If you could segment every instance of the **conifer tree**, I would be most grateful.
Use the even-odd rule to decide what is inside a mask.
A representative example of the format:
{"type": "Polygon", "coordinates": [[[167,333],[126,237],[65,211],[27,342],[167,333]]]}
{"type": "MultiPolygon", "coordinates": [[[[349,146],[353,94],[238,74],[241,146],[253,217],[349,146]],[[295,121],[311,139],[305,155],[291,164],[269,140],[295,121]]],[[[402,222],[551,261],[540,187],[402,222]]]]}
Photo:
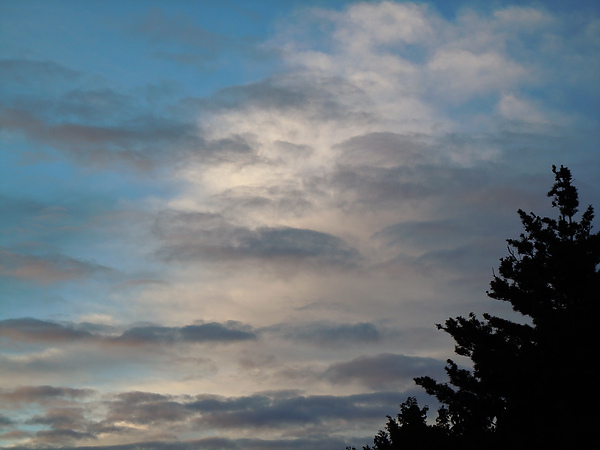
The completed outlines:
{"type": "MultiPolygon", "coordinates": [[[[548,193],[559,213],[557,220],[518,210],[524,231],[518,239],[508,239],[508,256],[501,258],[498,274],[493,277],[488,294],[490,298],[510,303],[514,311],[523,315],[523,320],[516,322],[486,314],[480,320],[473,312],[467,317],[451,318],[438,327],[455,338],[455,353],[471,359],[472,369],[462,368],[452,360],[447,361],[446,371],[450,381],[441,383],[429,377],[415,378],[416,383],[438,399],[442,405],[436,425],[427,425],[423,419],[421,448],[445,448],[479,449],[592,448],[599,443],[594,427],[600,418],[598,410],[600,400],[596,366],[600,301],[600,234],[591,232],[594,213],[590,205],[576,221],[579,204],[577,189],[573,185],[569,168],[552,166],[556,182],[548,193]],[[426,444],[435,441],[437,445],[426,444]]],[[[414,409],[419,410],[416,400],[409,399],[402,407],[398,420],[389,418],[387,432],[380,432],[372,450],[412,448],[396,429],[404,427],[401,417],[408,404],[414,409]]]]}

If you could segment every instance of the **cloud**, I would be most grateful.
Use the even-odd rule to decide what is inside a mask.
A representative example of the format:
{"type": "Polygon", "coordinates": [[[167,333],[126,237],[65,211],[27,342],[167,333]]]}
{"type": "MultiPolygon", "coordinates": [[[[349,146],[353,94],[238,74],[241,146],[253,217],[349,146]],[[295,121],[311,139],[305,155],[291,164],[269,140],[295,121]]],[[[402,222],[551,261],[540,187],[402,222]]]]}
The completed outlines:
{"type": "Polygon", "coordinates": [[[143,170],[153,169],[158,161],[165,163],[175,152],[181,156],[191,153],[198,154],[204,152],[205,142],[197,133],[197,127],[184,112],[184,108],[176,107],[177,99],[163,86],[144,86],[135,91],[124,92],[109,86],[102,78],[80,73],[55,63],[31,60],[2,60],[0,64],[0,71],[5,71],[10,87],[3,96],[3,106],[0,110],[0,124],[9,136],[23,136],[30,142],[37,144],[37,152],[49,155],[48,147],[54,148],[78,164],[91,167],[112,167],[118,162],[143,170]],[[46,83],[47,89],[40,90],[46,83]]]}
{"type": "Polygon", "coordinates": [[[200,212],[166,211],[157,216],[156,231],[164,243],[158,254],[167,260],[184,261],[242,261],[248,259],[255,259],[278,264],[282,262],[304,262],[343,267],[350,267],[360,260],[360,254],[336,236],[313,230],[288,227],[261,227],[254,229],[231,224],[222,215],[200,212]]]}
{"type": "Polygon", "coordinates": [[[40,444],[62,444],[85,439],[95,439],[96,437],[90,433],[66,429],[55,429],[51,430],[37,431],[36,436],[35,443],[40,444]]]}
{"type": "Polygon", "coordinates": [[[111,274],[113,269],[96,263],[84,261],[58,254],[52,255],[31,255],[15,253],[9,250],[0,248],[0,275],[33,282],[41,284],[49,284],[85,278],[95,274],[111,274]]]}
{"type": "Polygon", "coordinates": [[[20,132],[37,142],[51,146],[64,152],[82,164],[106,166],[118,160],[142,169],[147,169],[153,166],[154,160],[166,146],[177,149],[188,147],[200,147],[199,142],[193,133],[193,128],[188,124],[180,123],[150,116],[140,116],[131,118],[127,121],[121,121],[117,124],[100,125],[70,122],[64,123],[53,123],[37,116],[32,112],[24,109],[6,108],[0,116],[0,123],[6,130],[20,132]]]}
{"type": "Polygon", "coordinates": [[[44,386],[24,386],[15,388],[12,390],[4,390],[0,391],[0,396],[5,402],[13,404],[42,403],[51,402],[57,399],[70,399],[74,400],[83,399],[94,394],[96,390],[90,389],[81,389],[66,387],[58,387],[46,385],[44,386]]]}
{"type": "Polygon", "coordinates": [[[125,331],[118,337],[112,342],[130,344],[173,344],[178,342],[193,343],[211,342],[218,343],[235,342],[239,341],[252,340],[257,338],[251,327],[245,326],[239,322],[231,321],[225,324],[215,323],[216,322],[191,325],[177,328],[175,327],[151,326],[138,326],[130,328],[125,331]]]}
{"type": "Polygon", "coordinates": [[[157,423],[174,422],[182,422],[190,415],[183,404],[176,401],[171,400],[166,396],[156,394],[142,393],[126,393],[118,395],[118,400],[106,403],[109,409],[106,420],[109,422],[116,423],[124,422],[139,425],[149,425],[157,423]]]}
{"type": "Polygon", "coordinates": [[[14,422],[8,417],[2,414],[0,414],[0,428],[3,428],[11,426],[14,422]]]}
{"type": "Polygon", "coordinates": [[[94,338],[93,334],[87,331],[68,326],[46,321],[30,318],[23,318],[21,319],[7,319],[0,322],[0,336],[7,337],[14,340],[19,340],[33,342],[66,342],[94,338]]]}
{"type": "Polygon", "coordinates": [[[202,323],[197,323],[181,327],[171,327],[156,325],[134,325],[127,327],[121,327],[94,324],[90,323],[59,323],[30,318],[8,319],[0,321],[0,335],[15,341],[20,341],[41,343],[80,343],[86,340],[92,342],[107,344],[148,345],[171,345],[179,343],[220,343],[243,341],[256,339],[257,335],[252,327],[235,321],[229,321],[223,324],[214,322],[202,323]],[[125,329],[119,333],[120,328],[125,329]]]}
{"type": "Polygon", "coordinates": [[[387,402],[393,402],[402,396],[402,394],[382,393],[378,394],[366,394],[336,397],[328,395],[296,396],[292,397],[285,396],[259,395],[226,399],[217,397],[201,398],[187,405],[190,409],[201,412],[202,416],[196,420],[198,426],[204,427],[235,428],[241,429],[248,428],[276,428],[292,425],[298,426],[317,425],[330,420],[337,420],[348,421],[358,418],[368,419],[387,402]]]}
{"type": "Polygon", "coordinates": [[[57,82],[61,82],[72,85],[75,82],[80,82],[86,78],[84,73],[64,66],[53,61],[47,60],[43,61],[26,59],[2,59],[0,62],[0,73],[3,79],[8,81],[31,86],[38,87],[44,86],[46,88],[53,85],[57,82]],[[37,74],[33,78],[32,74],[37,74]]]}
{"type": "Polygon", "coordinates": [[[333,383],[354,382],[359,382],[373,389],[380,389],[391,388],[400,386],[405,387],[412,385],[414,377],[433,374],[435,379],[440,379],[444,362],[432,358],[416,357],[397,354],[385,353],[373,356],[361,356],[347,362],[334,363],[325,371],[324,376],[333,383]]]}
{"type": "Polygon", "coordinates": [[[594,197],[599,164],[597,153],[597,21],[595,17],[519,6],[481,13],[462,7],[442,17],[432,5],[384,1],[347,4],[336,10],[303,8],[281,23],[264,47],[200,24],[203,18],[159,12],[128,17],[126,27],[137,39],[134,63],[161,70],[143,70],[144,85],[125,89],[139,78],[107,80],[125,68],[94,75],[72,69],[86,67],[84,58],[69,67],[49,60],[0,60],[0,71],[8,84],[0,117],[11,153],[4,155],[30,182],[21,181],[2,200],[8,229],[0,267],[2,277],[32,290],[9,301],[24,304],[16,318],[0,320],[4,388],[0,392],[2,438],[19,445],[125,449],[200,448],[344,448],[354,435],[371,435],[409,394],[415,376],[443,377],[443,360],[453,350],[447,336],[438,337],[434,324],[456,314],[490,309],[483,294],[508,237],[519,236],[517,208],[543,212],[551,164],[568,164],[582,181],[582,198],[594,197]],[[227,83],[228,73],[216,84],[206,77],[210,70],[232,66],[244,76],[250,59],[267,55],[267,47],[279,56],[277,72],[197,98],[193,95],[227,83]]]}
{"type": "MultiPolygon", "coordinates": [[[[211,69],[227,64],[227,59],[223,56],[232,54],[259,59],[265,59],[273,56],[273,50],[258,44],[252,36],[238,36],[212,31],[200,25],[187,15],[170,15],[163,10],[154,9],[132,25],[128,24],[131,32],[145,39],[152,50],[152,56],[185,65],[192,64],[204,70],[211,69]]],[[[236,15],[236,8],[232,7],[230,14],[236,15]]],[[[215,27],[220,30],[226,27],[215,27]]]]}
{"type": "Polygon", "coordinates": [[[25,422],[28,425],[44,425],[56,430],[60,430],[75,429],[81,427],[85,420],[85,409],[80,407],[58,407],[48,409],[44,415],[37,415],[30,418],[25,422]]]}
{"type": "MultiPolygon", "coordinates": [[[[259,448],[303,448],[313,442],[317,448],[332,439],[329,433],[331,422],[351,427],[353,421],[358,419],[369,423],[377,421],[405,398],[403,393],[383,392],[344,396],[322,395],[300,395],[296,392],[284,391],[274,391],[238,397],[230,397],[210,395],[174,395],[137,391],[121,392],[100,397],[90,396],[94,392],[71,390],[46,386],[30,386],[3,393],[4,397],[12,402],[17,398],[21,401],[36,399],[42,411],[30,417],[20,416],[9,423],[18,429],[25,426],[38,428],[30,443],[38,445],[47,444],[60,444],[67,447],[72,441],[82,441],[81,445],[108,435],[113,439],[123,442],[135,441],[140,436],[139,432],[152,428],[157,436],[162,434],[161,441],[143,447],[166,445],[175,438],[166,431],[173,426],[180,430],[209,429],[227,432],[233,429],[237,430],[237,439],[212,437],[205,440],[181,441],[181,445],[204,443],[210,445],[247,448],[245,444],[259,448]],[[253,440],[244,437],[247,431],[266,429],[276,430],[291,427],[288,436],[297,435],[300,439],[288,440],[253,440]],[[64,399],[68,399],[70,403],[60,403],[64,399]],[[40,403],[40,396],[47,402],[40,403]]],[[[22,439],[29,436],[21,432],[15,439],[22,439]]],[[[113,448],[129,448],[125,445],[113,448]]]]}
{"type": "MultiPolygon", "coordinates": [[[[144,449],[153,450],[194,450],[200,448],[207,450],[263,450],[267,449],[280,450],[310,449],[313,450],[329,450],[333,448],[343,448],[351,443],[346,439],[340,438],[328,438],[312,439],[308,438],[292,439],[274,439],[270,440],[262,439],[252,439],[246,438],[236,439],[213,437],[208,438],[180,441],[145,441],[128,444],[95,446],[85,446],[70,447],[66,446],[60,447],[66,450],[73,450],[76,448],[82,450],[102,449],[103,450],[135,450],[143,446],[144,449]]],[[[30,449],[30,447],[24,447],[16,446],[11,448],[18,450],[30,449]]]]}
{"type": "Polygon", "coordinates": [[[488,95],[492,92],[510,89],[517,86],[519,81],[526,78],[528,72],[517,63],[495,52],[489,52],[481,54],[477,54],[462,49],[460,50],[441,50],[434,55],[428,63],[428,70],[436,80],[444,80],[444,90],[439,90],[439,94],[448,97],[453,101],[464,102],[477,95],[484,94],[488,95]]]}
{"type": "Polygon", "coordinates": [[[370,323],[357,323],[353,324],[341,323],[313,322],[311,323],[284,323],[275,325],[262,329],[261,333],[275,334],[275,335],[294,342],[302,342],[318,346],[353,346],[363,344],[372,344],[377,342],[381,339],[381,335],[376,326],[370,323]]]}

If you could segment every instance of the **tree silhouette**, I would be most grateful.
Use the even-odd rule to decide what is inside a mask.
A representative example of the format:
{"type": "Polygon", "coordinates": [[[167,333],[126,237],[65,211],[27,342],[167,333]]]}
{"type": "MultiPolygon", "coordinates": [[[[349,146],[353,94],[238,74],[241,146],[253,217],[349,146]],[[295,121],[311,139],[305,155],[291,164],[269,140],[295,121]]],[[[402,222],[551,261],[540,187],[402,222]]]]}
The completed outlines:
{"type": "Polygon", "coordinates": [[[598,444],[598,433],[592,433],[600,418],[598,410],[599,391],[595,363],[597,353],[600,292],[600,233],[592,234],[593,207],[589,206],[579,220],[575,220],[579,204],[577,189],[573,185],[569,168],[552,166],[555,182],[548,195],[559,212],[558,220],[518,211],[524,230],[518,239],[508,239],[508,256],[501,258],[498,275],[494,275],[487,295],[493,299],[507,302],[524,318],[519,323],[487,314],[481,320],[472,313],[467,317],[451,318],[438,327],[455,338],[455,353],[471,359],[472,369],[465,369],[449,359],[445,369],[450,381],[441,383],[429,377],[419,377],[414,381],[442,403],[436,423],[428,426],[425,419],[427,408],[420,410],[415,399],[410,397],[403,405],[397,419],[388,418],[388,425],[374,438],[374,447],[365,446],[364,450],[449,448],[472,449],[588,448],[598,444]]]}

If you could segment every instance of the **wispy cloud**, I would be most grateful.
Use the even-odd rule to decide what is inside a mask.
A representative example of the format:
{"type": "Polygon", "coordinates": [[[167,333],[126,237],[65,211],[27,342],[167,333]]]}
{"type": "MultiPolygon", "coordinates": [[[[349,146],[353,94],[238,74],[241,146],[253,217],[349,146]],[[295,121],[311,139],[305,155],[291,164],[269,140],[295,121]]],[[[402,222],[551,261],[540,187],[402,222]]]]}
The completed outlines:
{"type": "Polygon", "coordinates": [[[113,269],[91,262],[82,261],[63,255],[33,255],[21,254],[0,248],[0,275],[19,279],[41,284],[49,284],[64,281],[78,279],[97,273],[111,273],[113,269]]]}

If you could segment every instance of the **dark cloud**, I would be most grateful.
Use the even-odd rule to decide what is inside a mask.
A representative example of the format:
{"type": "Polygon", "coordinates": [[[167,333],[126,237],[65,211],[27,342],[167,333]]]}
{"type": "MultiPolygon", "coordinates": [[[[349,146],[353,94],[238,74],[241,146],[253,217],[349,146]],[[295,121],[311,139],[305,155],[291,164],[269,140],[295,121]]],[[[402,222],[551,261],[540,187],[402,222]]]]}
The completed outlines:
{"type": "MultiPolygon", "coordinates": [[[[216,437],[208,437],[203,439],[183,441],[146,441],[128,444],[97,446],[79,446],[75,447],[61,446],[63,450],[143,450],[195,450],[199,449],[206,450],[266,450],[270,449],[277,450],[329,450],[337,448],[342,448],[357,441],[325,437],[317,439],[304,438],[296,439],[275,439],[271,440],[261,439],[232,439],[216,437]]],[[[31,450],[31,447],[16,446],[11,448],[17,450],[31,450]]]]}
{"type": "Polygon", "coordinates": [[[165,243],[159,253],[164,259],[185,261],[202,260],[242,260],[247,258],[264,260],[309,262],[335,266],[348,267],[356,264],[360,259],[359,253],[338,237],[314,230],[285,227],[263,227],[252,229],[230,224],[221,215],[205,213],[173,211],[167,211],[160,214],[157,218],[155,230],[165,243]]]}
{"type": "Polygon", "coordinates": [[[14,424],[13,420],[12,420],[8,417],[2,414],[0,414],[0,428],[3,428],[8,427],[14,424]]]}
{"type": "Polygon", "coordinates": [[[121,335],[113,340],[114,342],[132,344],[173,344],[179,342],[197,343],[206,342],[233,342],[257,339],[257,337],[252,328],[235,321],[230,321],[224,324],[214,322],[180,327],[144,326],[130,328],[121,335]]]}
{"type": "MultiPolygon", "coordinates": [[[[228,189],[219,195],[219,200],[225,210],[239,214],[242,216],[246,213],[254,213],[262,210],[270,212],[276,211],[282,214],[291,214],[292,216],[301,217],[308,212],[314,210],[314,197],[323,197],[319,192],[315,192],[318,188],[319,180],[314,183],[310,183],[310,189],[308,186],[301,188],[294,186],[273,184],[268,186],[238,186],[228,189]]],[[[289,158],[301,157],[301,152],[306,151],[302,149],[297,153],[289,158]]],[[[286,145],[280,142],[280,146],[286,146],[286,145]]]]}
{"type": "Polygon", "coordinates": [[[361,344],[370,344],[378,342],[382,337],[376,326],[370,323],[353,323],[355,324],[341,323],[313,322],[315,323],[284,323],[265,328],[260,332],[273,333],[285,339],[291,340],[295,342],[303,342],[320,346],[345,346],[361,344]]]}
{"type": "Polygon", "coordinates": [[[115,400],[104,402],[108,410],[104,424],[124,421],[140,425],[175,423],[182,424],[189,420],[194,420],[194,427],[226,429],[237,428],[251,429],[256,428],[280,428],[290,426],[300,427],[322,425],[331,420],[348,422],[357,419],[373,419],[379,414],[383,414],[404,399],[404,394],[387,392],[336,397],[329,395],[319,395],[303,396],[273,393],[231,398],[217,396],[201,395],[195,397],[187,396],[171,396],[140,392],[120,393],[115,400]]]}
{"type": "Polygon", "coordinates": [[[176,154],[181,158],[190,154],[212,154],[219,149],[217,144],[205,142],[199,135],[195,124],[196,110],[192,114],[177,106],[178,99],[162,87],[151,86],[143,87],[134,92],[125,93],[106,86],[101,80],[50,62],[21,60],[0,61],[0,73],[5,72],[10,87],[3,96],[3,106],[0,110],[0,125],[6,132],[20,134],[32,142],[40,144],[37,151],[42,153],[47,145],[52,147],[81,164],[95,166],[106,166],[121,162],[140,169],[151,169],[158,162],[173,161],[172,157],[176,154]],[[41,90],[35,89],[37,85],[53,87],[41,90]]]}
{"type": "Polygon", "coordinates": [[[262,257],[284,257],[288,256],[302,258],[311,258],[340,263],[350,263],[358,258],[358,253],[350,247],[341,239],[331,235],[313,230],[284,227],[278,228],[271,228],[263,227],[258,229],[253,233],[240,239],[241,246],[250,253],[262,257]]]}
{"type": "Polygon", "coordinates": [[[467,234],[470,234],[470,230],[452,220],[446,219],[441,220],[429,221],[412,221],[399,223],[389,226],[374,234],[374,238],[379,238],[383,240],[387,246],[398,248],[406,248],[406,246],[411,244],[420,249],[427,248],[442,248],[447,245],[451,245],[458,240],[464,240],[467,234]]]}
{"type": "Polygon", "coordinates": [[[216,397],[210,398],[201,398],[189,404],[188,408],[202,413],[201,417],[195,420],[200,427],[236,428],[277,428],[289,426],[297,426],[301,427],[319,425],[331,420],[342,421],[350,421],[356,419],[372,419],[378,411],[383,412],[404,395],[400,394],[364,394],[340,397],[324,395],[284,397],[269,395],[259,395],[229,399],[216,397]]]}
{"type": "Polygon", "coordinates": [[[456,275],[467,277],[477,273],[477,278],[482,279],[487,275],[491,275],[491,268],[495,266],[498,260],[495,255],[500,254],[501,249],[506,247],[498,239],[492,238],[490,239],[474,239],[469,243],[446,249],[433,250],[425,253],[419,257],[414,261],[415,266],[426,273],[434,274],[439,271],[444,270],[447,274],[456,275]]]}
{"type": "Polygon", "coordinates": [[[205,102],[206,106],[214,108],[237,108],[242,107],[247,108],[258,107],[262,109],[274,109],[278,111],[286,111],[302,109],[308,105],[311,97],[309,92],[294,85],[286,86],[279,83],[279,78],[270,78],[265,80],[260,81],[241,86],[234,86],[221,89],[209,100],[205,102]]]}
{"type": "Polygon", "coordinates": [[[189,325],[181,328],[180,332],[183,340],[187,342],[196,342],[217,341],[221,342],[234,341],[239,341],[251,339],[256,339],[256,335],[250,327],[234,321],[230,321],[225,324],[215,323],[215,322],[196,325],[189,325]]]}
{"type": "Polygon", "coordinates": [[[338,195],[339,206],[345,210],[365,209],[372,210],[378,210],[386,208],[397,208],[409,203],[421,202],[428,198],[443,192],[437,185],[435,181],[426,180],[424,176],[420,176],[415,170],[402,167],[385,168],[381,167],[363,167],[357,168],[341,167],[331,175],[331,183],[338,195]]]}
{"type": "Polygon", "coordinates": [[[94,338],[93,334],[84,330],[79,330],[72,327],[63,325],[56,323],[30,318],[22,318],[20,319],[9,319],[0,321],[0,336],[16,340],[35,342],[63,342],[94,338]]]}
{"type": "Polygon", "coordinates": [[[426,143],[432,139],[428,136],[416,134],[401,134],[390,132],[377,132],[353,137],[333,147],[342,151],[339,160],[341,165],[348,166],[390,167],[411,165],[428,161],[437,156],[435,150],[426,143]]]}
{"type": "MultiPolygon", "coordinates": [[[[36,401],[45,410],[25,420],[4,422],[10,426],[45,427],[35,432],[30,444],[37,446],[56,445],[66,448],[75,441],[98,438],[100,434],[109,434],[116,438],[127,435],[129,441],[138,428],[152,427],[156,431],[155,435],[162,434],[161,442],[148,442],[116,446],[105,446],[100,448],[124,449],[143,448],[290,448],[306,449],[321,448],[332,441],[329,432],[332,423],[352,427],[355,420],[376,424],[387,414],[392,413],[408,394],[397,392],[379,392],[344,396],[322,395],[300,395],[295,391],[275,391],[240,397],[227,397],[211,395],[173,395],[136,391],[105,395],[100,399],[92,398],[87,391],[47,386],[19,388],[3,394],[18,397],[20,401],[36,401]],[[272,440],[231,439],[212,437],[199,440],[172,442],[173,437],[164,432],[171,426],[181,430],[206,429],[226,431],[231,430],[274,430],[287,429],[286,434],[298,438],[283,440],[276,438],[272,440]],[[60,400],[71,400],[72,404],[54,403],[60,400]],[[47,403],[39,398],[52,401],[47,403]]],[[[11,438],[22,439],[28,437],[23,432],[11,438]]]]}
{"type": "MultiPolygon", "coordinates": [[[[33,435],[31,432],[23,430],[12,430],[4,433],[0,433],[0,439],[7,440],[7,441],[14,440],[21,440],[27,439],[33,437],[33,435]]],[[[28,447],[29,450],[32,447],[28,447]]]]}
{"type": "Polygon", "coordinates": [[[226,87],[218,91],[210,98],[201,100],[199,104],[204,110],[214,112],[228,110],[247,111],[251,113],[257,110],[278,115],[291,115],[300,119],[312,121],[319,124],[343,122],[347,125],[354,122],[361,123],[376,119],[369,112],[362,108],[356,107],[370,101],[363,90],[342,77],[324,75],[320,73],[300,71],[296,72],[273,75],[262,80],[242,85],[226,87]]]}
{"type": "Polygon", "coordinates": [[[71,429],[78,428],[85,424],[85,419],[84,408],[80,407],[61,407],[57,408],[51,408],[43,415],[37,415],[27,420],[24,424],[33,425],[45,425],[50,427],[53,429],[71,429]]]}
{"type": "Polygon", "coordinates": [[[465,226],[465,216],[475,223],[493,223],[496,217],[509,214],[520,205],[538,209],[544,206],[544,199],[539,197],[539,191],[544,190],[547,176],[540,175],[550,169],[552,158],[564,161],[564,144],[548,138],[549,131],[533,129],[511,132],[501,128],[480,134],[459,133],[430,135],[381,132],[358,135],[336,145],[341,152],[335,170],[329,175],[328,182],[335,193],[342,208],[375,210],[425,205],[435,205],[438,217],[449,216],[458,225],[465,226]]]}
{"type": "Polygon", "coordinates": [[[413,378],[419,376],[430,375],[437,379],[443,379],[443,372],[444,362],[433,358],[417,357],[388,353],[384,353],[373,356],[361,356],[347,362],[334,363],[324,372],[323,376],[333,383],[358,382],[373,389],[382,389],[407,386],[413,384],[413,378]]]}
{"type": "Polygon", "coordinates": [[[236,342],[256,339],[257,335],[253,328],[237,321],[200,323],[179,327],[169,327],[153,325],[132,326],[119,333],[119,328],[87,323],[58,323],[29,318],[0,320],[0,337],[5,337],[15,341],[20,341],[42,343],[75,343],[84,340],[107,344],[148,345],[170,345],[180,343],[219,343],[236,342]]]}
{"type": "Polygon", "coordinates": [[[165,398],[158,398],[141,400],[131,401],[131,396],[120,396],[119,400],[106,403],[109,409],[107,416],[106,422],[112,423],[124,421],[130,423],[146,425],[169,422],[184,422],[190,415],[190,413],[183,404],[176,401],[172,401],[165,398]]]}
{"type": "Polygon", "coordinates": [[[0,397],[3,401],[17,404],[32,403],[44,403],[58,399],[69,399],[74,400],[83,399],[93,395],[96,391],[89,389],[80,389],[65,387],[56,387],[47,385],[45,386],[26,386],[18,387],[12,390],[8,390],[0,391],[0,397]]]}
{"type": "Polygon", "coordinates": [[[173,121],[166,117],[144,116],[133,117],[126,121],[104,125],[99,125],[92,123],[63,122],[57,123],[41,118],[31,111],[6,107],[0,114],[0,125],[8,131],[20,132],[35,142],[51,146],[66,153],[80,163],[94,165],[105,165],[120,161],[142,169],[152,168],[155,159],[164,154],[167,149],[181,151],[186,147],[203,147],[195,134],[195,128],[190,124],[173,121]]]}
{"type": "Polygon", "coordinates": [[[74,441],[86,439],[98,439],[95,435],[91,433],[65,429],[54,429],[52,430],[44,430],[36,432],[36,443],[41,444],[57,444],[62,445],[74,441]]]}

